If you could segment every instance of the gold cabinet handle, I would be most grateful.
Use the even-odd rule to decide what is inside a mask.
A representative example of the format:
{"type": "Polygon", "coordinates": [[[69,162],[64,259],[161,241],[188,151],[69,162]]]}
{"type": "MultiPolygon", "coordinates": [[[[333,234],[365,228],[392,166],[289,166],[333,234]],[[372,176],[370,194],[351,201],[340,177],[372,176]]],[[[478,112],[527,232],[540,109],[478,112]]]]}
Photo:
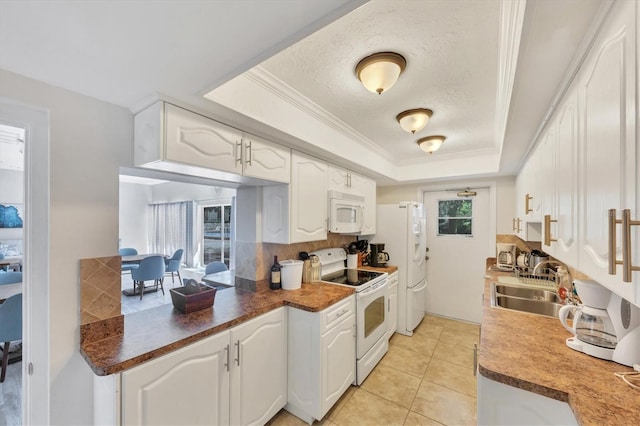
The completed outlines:
{"type": "Polygon", "coordinates": [[[635,266],[632,264],[631,227],[640,225],[640,220],[631,220],[630,209],[624,209],[622,212],[622,219],[617,219],[616,209],[610,209],[608,212],[608,232],[609,236],[608,241],[609,243],[608,252],[609,274],[616,275],[617,265],[623,265],[623,282],[632,282],[632,271],[640,271],[640,266],[635,266]],[[616,247],[617,243],[616,236],[616,224],[622,224],[622,259],[621,261],[616,258],[616,247]]]}
{"type": "Polygon", "coordinates": [[[522,231],[521,224],[522,220],[520,218],[516,218],[516,232],[519,233],[522,231]]]}
{"type": "Polygon", "coordinates": [[[516,224],[516,222],[517,218],[513,218],[512,221],[512,231],[518,232],[518,228],[516,224]]]}
{"type": "Polygon", "coordinates": [[[551,223],[556,223],[559,221],[557,220],[552,220],[550,215],[545,215],[544,218],[544,245],[549,246],[551,245],[551,242],[555,242],[558,240],[554,238],[551,238],[551,223]]]}
{"type": "Polygon", "coordinates": [[[531,195],[527,193],[525,197],[525,215],[531,212],[533,212],[533,209],[530,208],[530,200],[533,199],[533,196],[529,196],[531,195]]]}

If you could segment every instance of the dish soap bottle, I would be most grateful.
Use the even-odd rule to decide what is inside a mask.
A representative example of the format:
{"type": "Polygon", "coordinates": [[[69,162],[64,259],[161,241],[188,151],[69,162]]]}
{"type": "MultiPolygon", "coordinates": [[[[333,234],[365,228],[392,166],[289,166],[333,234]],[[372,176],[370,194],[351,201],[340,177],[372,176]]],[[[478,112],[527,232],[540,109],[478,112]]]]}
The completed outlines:
{"type": "Polygon", "coordinates": [[[275,290],[276,290],[281,288],[281,267],[279,263],[278,262],[277,256],[274,256],[274,262],[271,268],[271,272],[270,289],[275,290]]]}

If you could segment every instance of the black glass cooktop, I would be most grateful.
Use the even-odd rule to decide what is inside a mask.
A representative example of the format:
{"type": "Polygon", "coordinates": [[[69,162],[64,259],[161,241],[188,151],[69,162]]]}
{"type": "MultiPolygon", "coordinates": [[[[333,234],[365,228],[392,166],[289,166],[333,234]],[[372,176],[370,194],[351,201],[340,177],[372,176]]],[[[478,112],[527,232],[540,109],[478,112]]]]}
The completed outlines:
{"type": "Polygon", "coordinates": [[[363,285],[370,281],[383,275],[383,273],[354,269],[343,269],[322,277],[322,281],[351,286],[356,287],[363,285]]]}

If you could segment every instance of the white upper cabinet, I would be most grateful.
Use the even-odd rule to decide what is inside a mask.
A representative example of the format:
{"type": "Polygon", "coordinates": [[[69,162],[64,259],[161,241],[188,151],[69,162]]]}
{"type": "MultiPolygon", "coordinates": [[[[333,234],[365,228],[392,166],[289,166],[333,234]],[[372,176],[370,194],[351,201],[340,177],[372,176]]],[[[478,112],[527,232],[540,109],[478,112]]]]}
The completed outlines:
{"type": "Polygon", "coordinates": [[[144,167],[196,176],[260,185],[271,182],[290,182],[290,149],[225,125],[205,116],[165,102],[159,101],[135,115],[134,165],[144,167]]]}
{"type": "MultiPolygon", "coordinates": [[[[621,1],[615,3],[612,12],[597,38],[578,76],[578,87],[581,139],[579,150],[579,243],[578,266],[581,271],[628,300],[640,303],[640,272],[631,272],[634,284],[623,282],[622,266],[614,266],[617,275],[609,275],[609,252],[608,209],[615,209],[619,220],[623,209],[631,209],[631,220],[639,220],[637,116],[636,104],[637,78],[637,1],[621,1]]],[[[631,227],[631,242],[634,265],[638,265],[640,248],[640,226],[631,227]]],[[[615,250],[616,259],[622,260],[622,231],[619,224],[615,226],[616,245],[615,250]]]]}
{"type": "Polygon", "coordinates": [[[514,231],[518,236],[524,240],[533,241],[540,241],[540,224],[542,216],[542,189],[541,180],[542,158],[542,151],[541,146],[537,146],[534,150],[522,168],[516,180],[516,218],[514,218],[514,231]]]}
{"type": "Polygon", "coordinates": [[[543,227],[542,250],[572,266],[577,268],[577,225],[578,221],[577,200],[578,194],[577,175],[578,123],[577,90],[575,84],[569,90],[558,108],[553,121],[549,127],[551,136],[543,140],[543,161],[542,178],[543,196],[543,227]]]}
{"type": "Polygon", "coordinates": [[[326,240],[327,236],[328,194],[327,189],[327,176],[328,168],[327,164],[313,157],[294,151],[291,158],[291,183],[287,185],[275,185],[263,187],[262,220],[262,238],[263,242],[286,244],[311,241],[326,240]]]}
{"type": "Polygon", "coordinates": [[[243,175],[257,178],[266,179],[273,181],[286,183],[290,182],[290,173],[291,149],[272,143],[256,136],[244,133],[242,138],[243,144],[243,175]]]}
{"type": "Polygon", "coordinates": [[[377,188],[375,180],[363,177],[361,177],[365,200],[364,211],[364,217],[362,229],[360,235],[372,235],[376,233],[376,216],[377,210],[376,206],[377,200],[377,188]]]}

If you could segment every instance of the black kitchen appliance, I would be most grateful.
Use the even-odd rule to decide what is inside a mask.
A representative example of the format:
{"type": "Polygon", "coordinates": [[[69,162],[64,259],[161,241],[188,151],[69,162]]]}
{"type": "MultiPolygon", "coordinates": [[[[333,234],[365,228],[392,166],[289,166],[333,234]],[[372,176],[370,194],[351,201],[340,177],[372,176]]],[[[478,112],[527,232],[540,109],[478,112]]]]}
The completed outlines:
{"type": "Polygon", "coordinates": [[[389,257],[388,253],[384,252],[385,243],[373,243],[368,246],[370,246],[369,265],[375,267],[386,267],[388,260],[389,262],[389,257]]]}

